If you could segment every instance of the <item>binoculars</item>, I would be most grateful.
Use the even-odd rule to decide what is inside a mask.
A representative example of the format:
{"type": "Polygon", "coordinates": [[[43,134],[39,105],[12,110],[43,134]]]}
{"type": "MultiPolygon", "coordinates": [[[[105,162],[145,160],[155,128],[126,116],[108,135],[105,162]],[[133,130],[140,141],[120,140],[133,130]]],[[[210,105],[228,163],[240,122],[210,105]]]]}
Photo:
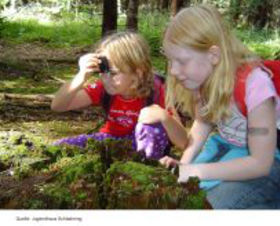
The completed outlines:
{"type": "Polygon", "coordinates": [[[110,73],[109,61],[108,60],[106,57],[99,57],[100,61],[101,59],[101,64],[100,62],[99,67],[100,73],[110,73]]]}

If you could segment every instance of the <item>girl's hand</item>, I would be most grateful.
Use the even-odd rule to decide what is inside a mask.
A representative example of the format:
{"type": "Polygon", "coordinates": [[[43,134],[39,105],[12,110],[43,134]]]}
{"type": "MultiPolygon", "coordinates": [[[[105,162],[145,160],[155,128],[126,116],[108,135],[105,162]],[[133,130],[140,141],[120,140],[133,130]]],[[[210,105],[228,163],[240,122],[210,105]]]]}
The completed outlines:
{"type": "Polygon", "coordinates": [[[194,176],[200,177],[200,175],[198,171],[194,165],[190,164],[179,164],[179,176],[178,181],[179,183],[186,182],[188,181],[189,177],[196,177],[194,176]]]}
{"type": "Polygon", "coordinates": [[[175,167],[180,164],[179,161],[168,156],[165,156],[158,161],[167,168],[170,168],[175,167]]]}
{"type": "Polygon", "coordinates": [[[79,73],[77,74],[85,76],[86,78],[89,77],[90,74],[94,72],[98,72],[99,70],[99,65],[101,62],[101,61],[98,57],[98,55],[93,53],[88,53],[90,54],[83,55],[79,60],[79,73]]]}
{"type": "Polygon", "coordinates": [[[158,105],[154,104],[153,105],[143,108],[140,112],[139,119],[138,117],[138,122],[140,122],[146,124],[151,124],[165,121],[167,119],[168,115],[169,114],[165,111],[166,110],[162,108],[158,105]]]}

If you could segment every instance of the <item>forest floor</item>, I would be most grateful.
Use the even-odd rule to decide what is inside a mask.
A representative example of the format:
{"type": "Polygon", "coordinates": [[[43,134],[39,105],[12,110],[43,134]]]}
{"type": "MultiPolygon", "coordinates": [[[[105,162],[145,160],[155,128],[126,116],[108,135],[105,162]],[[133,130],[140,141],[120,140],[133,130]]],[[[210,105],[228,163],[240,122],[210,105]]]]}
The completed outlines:
{"type": "MultiPolygon", "coordinates": [[[[0,151],[4,152],[10,149],[7,148],[13,146],[16,148],[16,144],[10,142],[10,137],[15,136],[27,135],[43,140],[43,144],[50,144],[63,137],[92,132],[98,129],[103,120],[102,112],[100,108],[90,108],[62,113],[56,113],[50,109],[50,104],[55,92],[65,81],[70,79],[76,72],[77,68],[77,59],[85,51],[81,47],[58,49],[49,47],[42,42],[18,44],[17,45],[0,40],[0,151]]],[[[9,175],[2,174],[0,178],[1,184],[1,191],[8,191],[18,195],[18,191],[30,192],[33,185],[43,183],[48,176],[41,175],[27,178],[20,180],[15,180],[9,175]]],[[[7,208],[13,208],[17,205],[16,196],[2,207],[7,208]]],[[[8,169],[0,167],[2,173],[8,169]]]]}
{"type": "Polygon", "coordinates": [[[41,136],[45,138],[47,142],[51,142],[55,139],[59,138],[88,132],[94,130],[102,121],[102,113],[100,109],[87,108],[87,109],[62,113],[51,112],[50,105],[53,95],[61,85],[63,83],[71,78],[77,72],[77,59],[85,52],[83,48],[79,47],[59,49],[51,48],[41,42],[20,44],[16,45],[2,41],[0,44],[0,133],[11,131],[30,132],[37,136],[41,136]]]}

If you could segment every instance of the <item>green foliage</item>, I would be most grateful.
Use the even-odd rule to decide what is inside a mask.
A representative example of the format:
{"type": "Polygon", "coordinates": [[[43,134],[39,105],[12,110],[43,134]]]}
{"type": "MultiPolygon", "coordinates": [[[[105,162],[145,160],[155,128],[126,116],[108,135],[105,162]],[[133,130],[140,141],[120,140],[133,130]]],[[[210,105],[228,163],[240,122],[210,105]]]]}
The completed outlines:
{"type": "Polygon", "coordinates": [[[59,181],[63,184],[69,184],[75,181],[84,176],[86,176],[94,182],[97,182],[101,177],[102,172],[101,168],[101,164],[99,156],[93,155],[77,155],[72,158],[68,158],[67,164],[68,165],[64,164],[64,157],[53,166],[51,166],[51,169],[57,169],[55,170],[59,172],[59,181]]]}
{"type": "Polygon", "coordinates": [[[205,205],[204,201],[206,197],[206,192],[202,190],[201,189],[198,193],[194,194],[193,194],[186,196],[186,198],[180,207],[183,209],[203,209],[205,205]]]}
{"type": "Polygon", "coordinates": [[[0,0],[0,9],[6,5],[10,0],[0,0]]]}
{"type": "Polygon", "coordinates": [[[48,157],[49,157],[50,161],[50,162],[54,162],[61,158],[66,157],[72,157],[79,154],[84,153],[85,152],[76,146],[64,145],[57,146],[47,145],[49,146],[44,146],[42,153],[48,157]]]}
{"type": "Polygon", "coordinates": [[[150,13],[140,14],[139,17],[139,30],[142,35],[146,38],[148,42],[150,47],[151,53],[154,56],[158,56],[160,55],[159,51],[162,44],[163,32],[164,31],[169,20],[169,15],[166,13],[153,12],[155,13],[150,13]]]}
{"type": "Polygon", "coordinates": [[[0,160],[8,169],[8,166],[14,167],[16,169],[16,173],[19,174],[22,172],[26,172],[30,169],[29,165],[34,165],[34,168],[38,167],[37,162],[44,161],[46,157],[43,153],[41,142],[43,141],[37,137],[24,135],[19,133],[14,133],[7,137],[6,134],[0,135],[0,141],[1,139],[0,148],[0,160]]]}
{"type": "Polygon", "coordinates": [[[32,170],[31,166],[28,164],[21,164],[20,168],[19,166],[17,167],[12,171],[10,172],[12,172],[14,177],[18,180],[23,180],[21,179],[25,178],[30,175],[30,174],[32,170]]]}
{"type": "Polygon", "coordinates": [[[206,191],[202,190],[199,189],[199,179],[196,177],[192,177],[185,183],[181,185],[184,187],[183,193],[181,193],[179,199],[178,204],[179,202],[178,206],[183,209],[200,209],[205,208],[206,191]],[[186,190],[189,193],[187,194],[186,195],[186,190]]]}
{"type": "Polygon", "coordinates": [[[0,37],[1,39],[3,35],[2,34],[3,31],[5,27],[5,19],[2,17],[0,17],[0,37]]]}
{"type": "Polygon", "coordinates": [[[124,175],[125,179],[126,175],[142,187],[141,190],[145,191],[147,189],[152,188],[148,186],[151,182],[150,180],[153,179],[155,183],[161,183],[157,185],[160,185],[165,186],[174,185],[175,182],[176,184],[176,177],[169,172],[165,169],[161,167],[153,167],[148,165],[144,165],[140,163],[127,161],[125,164],[122,162],[116,162],[108,169],[106,177],[106,182],[109,186],[110,185],[112,180],[112,175],[124,175]],[[161,177],[165,178],[164,179],[163,181],[161,177]]]}
{"type": "Polygon", "coordinates": [[[24,205],[24,208],[27,209],[46,209],[46,205],[43,200],[35,199],[36,198],[28,200],[27,201],[24,205]]]}
{"type": "Polygon", "coordinates": [[[73,208],[73,203],[74,201],[68,188],[63,186],[63,187],[56,183],[49,183],[40,187],[41,192],[51,200],[51,206],[49,206],[49,208],[58,209],[69,209],[73,208]]]}
{"type": "Polygon", "coordinates": [[[236,29],[235,32],[238,37],[242,40],[244,44],[248,46],[251,50],[264,59],[276,59],[280,50],[280,47],[279,49],[280,43],[279,32],[270,30],[262,30],[262,31],[254,29],[236,29]]]}
{"type": "Polygon", "coordinates": [[[278,58],[279,50],[277,47],[279,46],[279,44],[275,45],[276,44],[269,44],[265,43],[263,44],[250,44],[249,48],[253,51],[255,52],[264,59],[276,59],[278,58]]]}
{"type": "MultiPolygon", "coordinates": [[[[86,18],[82,20],[73,20],[73,18],[67,16],[53,22],[45,23],[41,23],[36,20],[23,20],[7,21],[2,28],[2,34],[4,39],[9,40],[14,43],[41,42],[52,47],[68,47],[90,45],[100,39],[101,35],[101,18],[97,16],[93,18],[86,18]]],[[[162,34],[169,18],[167,13],[160,13],[154,14],[148,13],[148,14],[139,14],[139,30],[148,41],[153,55],[159,55],[159,47],[161,46],[162,34]]],[[[121,31],[122,27],[121,24],[124,24],[123,17],[119,19],[120,29],[121,31]]]]}
{"type": "Polygon", "coordinates": [[[162,75],[165,76],[167,75],[167,63],[168,63],[166,58],[162,56],[158,55],[160,56],[154,56],[152,57],[152,61],[154,69],[162,75]]]}
{"type": "Polygon", "coordinates": [[[177,179],[175,175],[170,174],[170,172],[164,168],[160,167],[154,167],[134,162],[129,161],[127,162],[116,162],[111,165],[106,174],[105,182],[106,188],[106,196],[108,199],[108,204],[107,208],[127,209],[131,209],[135,208],[139,209],[157,209],[166,208],[171,209],[175,208],[182,209],[202,209],[206,207],[206,192],[199,189],[199,182],[198,178],[192,178],[186,183],[181,185],[176,183],[177,179]]]}
{"type": "Polygon", "coordinates": [[[49,46],[54,47],[71,47],[76,46],[87,45],[92,43],[97,40],[100,36],[99,21],[92,21],[92,25],[86,22],[69,20],[69,21],[54,22],[47,24],[42,24],[35,20],[23,20],[11,22],[13,21],[6,22],[2,30],[2,37],[14,43],[36,42],[40,42],[44,43],[49,46]]]}
{"type": "MultiPolygon", "coordinates": [[[[159,165],[157,161],[147,160],[132,150],[131,143],[126,140],[116,140],[108,139],[103,142],[94,140],[90,140],[84,150],[74,146],[65,145],[57,146],[45,145],[42,141],[36,142],[27,135],[20,134],[16,134],[7,139],[9,144],[14,146],[16,151],[10,152],[6,157],[1,159],[0,163],[10,161],[12,176],[19,184],[22,182],[23,190],[20,197],[16,198],[17,208],[46,209],[91,209],[118,208],[128,209],[137,208],[143,209],[192,208],[205,208],[206,197],[199,190],[198,185],[199,181],[195,180],[187,185],[183,185],[177,184],[177,178],[170,171],[159,165]],[[45,183],[36,183],[41,178],[46,178],[45,183]],[[24,184],[28,181],[28,188],[24,188],[24,184]]],[[[6,201],[10,201],[12,192],[8,190],[9,198],[7,198],[7,192],[0,187],[0,200],[4,200],[1,195],[4,195],[6,201]]],[[[2,166],[2,171],[6,169],[2,166]]]]}

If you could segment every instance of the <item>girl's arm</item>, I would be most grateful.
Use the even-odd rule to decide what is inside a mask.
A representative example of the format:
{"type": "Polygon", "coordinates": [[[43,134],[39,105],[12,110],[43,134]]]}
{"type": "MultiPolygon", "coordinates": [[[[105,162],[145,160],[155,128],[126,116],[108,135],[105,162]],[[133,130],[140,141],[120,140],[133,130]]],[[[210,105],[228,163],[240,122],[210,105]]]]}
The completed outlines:
{"type": "MultiPolygon", "coordinates": [[[[196,119],[193,124],[189,134],[187,138],[186,136],[185,139],[186,147],[181,149],[184,150],[183,156],[181,158],[180,162],[168,156],[163,157],[160,161],[161,164],[167,167],[185,164],[189,164],[192,160],[198,153],[201,149],[207,139],[208,136],[212,129],[211,125],[206,123],[199,119],[196,119]]],[[[171,135],[176,136],[175,130],[170,127],[171,135]]]]}
{"type": "Polygon", "coordinates": [[[63,85],[56,94],[51,104],[51,108],[52,110],[61,112],[70,110],[77,109],[91,105],[91,100],[87,93],[83,90],[83,86],[89,77],[92,72],[98,71],[98,67],[100,62],[96,54],[87,54],[82,56],[79,61],[79,65],[80,69],[78,74],[74,78],[71,82],[68,82],[63,85]]]}
{"type": "Polygon", "coordinates": [[[212,125],[205,122],[201,119],[197,118],[194,122],[188,136],[188,145],[185,149],[180,161],[183,164],[189,164],[202,148],[206,141],[210,132],[212,131],[213,127],[212,125]]]}
{"type": "Polygon", "coordinates": [[[184,150],[183,156],[181,158],[180,163],[185,164],[189,164],[202,148],[206,141],[209,135],[213,128],[213,125],[204,121],[200,114],[200,109],[202,106],[201,98],[200,97],[200,93],[196,94],[197,99],[197,103],[195,107],[195,119],[191,129],[189,133],[188,140],[189,141],[188,145],[184,150]]]}
{"type": "Polygon", "coordinates": [[[83,86],[85,82],[84,75],[82,74],[77,74],[71,82],[68,82],[63,85],[62,86],[56,94],[51,104],[51,109],[55,111],[62,112],[70,110],[77,109],[88,106],[91,104],[91,100],[87,93],[83,90],[83,86]]]}
{"type": "Polygon", "coordinates": [[[179,181],[186,181],[191,176],[197,176],[203,179],[239,180],[246,180],[268,175],[273,162],[276,148],[276,121],[275,104],[273,98],[269,98],[250,112],[248,116],[248,142],[250,154],[249,156],[232,160],[225,162],[213,163],[181,165],[180,168],[180,174],[179,181]]]}

